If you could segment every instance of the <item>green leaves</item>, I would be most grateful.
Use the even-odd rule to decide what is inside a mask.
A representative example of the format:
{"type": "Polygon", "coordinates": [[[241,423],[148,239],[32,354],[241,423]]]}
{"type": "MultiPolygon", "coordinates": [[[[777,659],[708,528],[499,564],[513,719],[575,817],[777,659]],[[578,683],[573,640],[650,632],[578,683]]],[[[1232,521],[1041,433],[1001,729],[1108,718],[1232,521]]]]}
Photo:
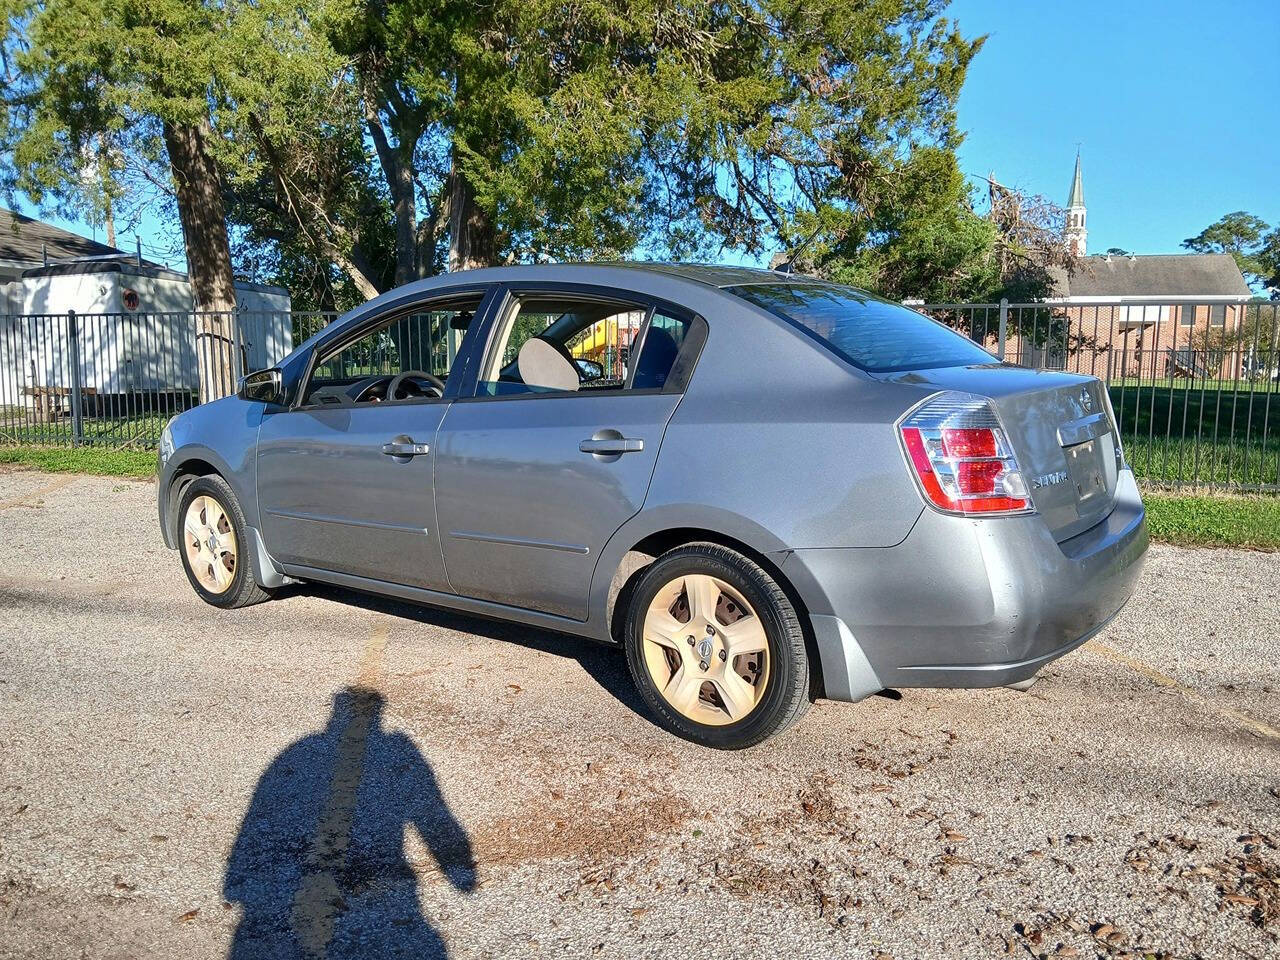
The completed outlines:
{"type": "Polygon", "coordinates": [[[1269,224],[1259,218],[1242,210],[1225,215],[1195,236],[1182,241],[1182,247],[1201,253],[1229,253],[1245,277],[1250,283],[1265,282],[1268,287],[1280,288],[1280,229],[1274,230],[1268,235],[1269,224]]]}
{"type": "Polygon", "coordinates": [[[981,46],[941,16],[942,0],[748,0],[732,3],[683,0],[492,0],[484,5],[456,0],[56,0],[0,0],[12,11],[7,49],[17,52],[27,100],[10,121],[7,138],[27,189],[49,185],[76,195],[85,146],[106,136],[123,157],[156,155],[160,123],[211,117],[216,154],[243,265],[284,270],[332,304],[344,299],[339,274],[363,294],[441,267],[438,237],[479,262],[656,255],[717,257],[726,246],[755,256],[801,247],[813,263],[835,258],[882,289],[949,292],[977,284],[990,231],[971,211],[955,161],[955,104],[968,64],[981,46]],[[927,251],[937,269],[927,272],[914,252],[927,251]]]}

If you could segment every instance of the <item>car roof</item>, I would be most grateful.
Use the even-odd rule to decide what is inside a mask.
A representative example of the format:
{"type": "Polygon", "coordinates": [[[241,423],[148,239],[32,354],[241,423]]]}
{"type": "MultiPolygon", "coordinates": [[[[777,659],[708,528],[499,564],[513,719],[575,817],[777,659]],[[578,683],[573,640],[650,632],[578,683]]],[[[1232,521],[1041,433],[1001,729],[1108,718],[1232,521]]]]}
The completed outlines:
{"type": "Polygon", "coordinates": [[[475,269],[447,274],[455,283],[533,280],[572,280],[577,275],[585,276],[605,270],[624,270],[666,276],[699,283],[718,288],[767,283],[818,283],[821,279],[799,274],[750,267],[697,263],[677,263],[657,261],[596,261],[591,262],[514,265],[475,269]]]}
{"type": "Polygon", "coordinates": [[[607,265],[679,277],[719,288],[764,283],[791,283],[820,282],[816,278],[784,271],[749,267],[701,263],[691,263],[618,261],[607,265]]]}

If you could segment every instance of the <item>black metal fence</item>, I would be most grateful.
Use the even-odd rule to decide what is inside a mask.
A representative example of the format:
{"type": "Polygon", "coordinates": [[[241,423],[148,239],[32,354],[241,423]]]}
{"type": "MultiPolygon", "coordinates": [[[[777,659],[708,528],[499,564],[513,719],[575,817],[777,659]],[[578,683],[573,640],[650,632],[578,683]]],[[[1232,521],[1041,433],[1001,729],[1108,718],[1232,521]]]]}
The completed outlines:
{"type": "Polygon", "coordinates": [[[169,417],[193,405],[231,393],[243,374],[274,365],[299,343],[333,319],[333,314],[243,312],[229,313],[78,313],[4,315],[0,317],[0,444],[154,448],[169,417]]]}
{"type": "MultiPolygon", "coordinates": [[[[927,304],[917,308],[959,329],[1006,362],[1096,375],[1107,382],[1129,462],[1147,485],[1280,493],[1280,303],[1167,300],[1158,302],[927,304]]],[[[242,312],[233,313],[132,313],[0,315],[0,443],[148,448],[156,445],[170,416],[203,401],[230,393],[244,373],[269,367],[335,318],[330,313],[242,312]]]]}
{"type": "Polygon", "coordinates": [[[1106,381],[1129,463],[1147,486],[1280,493],[1280,303],[1270,301],[1232,302],[1174,299],[1156,301],[966,304],[926,304],[915,307],[966,333],[999,359],[1021,365],[1090,374],[1106,381]]]}

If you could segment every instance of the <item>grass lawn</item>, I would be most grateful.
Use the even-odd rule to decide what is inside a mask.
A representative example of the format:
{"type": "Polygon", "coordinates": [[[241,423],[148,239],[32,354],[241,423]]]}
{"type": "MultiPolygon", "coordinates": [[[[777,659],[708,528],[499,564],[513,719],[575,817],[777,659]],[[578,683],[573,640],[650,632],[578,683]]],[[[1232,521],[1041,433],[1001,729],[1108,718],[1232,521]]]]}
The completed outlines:
{"type": "Polygon", "coordinates": [[[1153,539],[1178,545],[1223,546],[1251,548],[1270,551],[1280,549],[1280,497],[1196,496],[1144,493],[1149,529],[1153,539]]]}
{"type": "MultiPolygon", "coordinates": [[[[117,418],[85,417],[82,423],[82,440],[87,445],[114,447],[148,448],[154,450],[170,414],[150,413],[117,418]]],[[[40,422],[11,415],[0,419],[0,441],[22,445],[44,446],[72,443],[73,427],[69,418],[40,422]]]]}
{"type": "Polygon", "coordinates": [[[1280,393],[1270,390],[1210,389],[1202,384],[1195,387],[1115,384],[1109,389],[1128,460],[1139,479],[1155,485],[1232,486],[1243,487],[1280,484],[1280,393]]]}
{"type": "Polygon", "coordinates": [[[18,464],[50,472],[67,472],[150,480],[155,474],[156,458],[154,451],[125,449],[14,446],[0,448],[0,464],[18,464]]]}

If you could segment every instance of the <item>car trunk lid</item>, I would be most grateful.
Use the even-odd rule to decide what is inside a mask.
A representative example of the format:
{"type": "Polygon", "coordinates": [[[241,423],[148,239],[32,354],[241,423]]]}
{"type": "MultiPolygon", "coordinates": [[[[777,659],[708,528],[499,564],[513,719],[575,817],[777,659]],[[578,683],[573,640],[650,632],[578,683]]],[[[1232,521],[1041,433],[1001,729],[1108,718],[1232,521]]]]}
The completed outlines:
{"type": "Polygon", "coordinates": [[[1096,378],[1052,371],[1038,371],[1007,365],[995,364],[898,372],[881,375],[886,380],[942,390],[955,390],[987,398],[994,406],[1025,479],[1035,507],[1059,542],[1069,538],[1102,521],[1114,505],[1119,465],[1118,442],[1104,384],[1096,378]]]}

